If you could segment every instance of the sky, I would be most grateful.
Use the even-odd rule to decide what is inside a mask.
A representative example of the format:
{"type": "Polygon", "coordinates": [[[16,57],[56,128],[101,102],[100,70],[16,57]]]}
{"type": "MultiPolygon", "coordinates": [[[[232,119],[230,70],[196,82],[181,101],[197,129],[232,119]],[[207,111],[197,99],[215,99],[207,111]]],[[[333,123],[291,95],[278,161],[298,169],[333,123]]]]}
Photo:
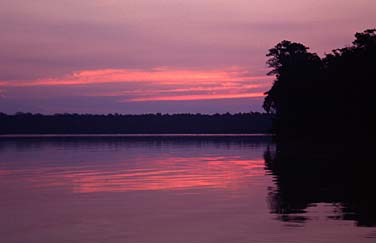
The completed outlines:
{"type": "Polygon", "coordinates": [[[261,111],[264,94],[272,85],[273,77],[266,76],[268,69],[265,63],[267,50],[284,39],[303,43],[321,56],[333,49],[350,45],[356,32],[376,27],[376,0],[370,0],[169,0],[0,0],[0,113],[28,112],[49,114],[58,113],[129,113],[133,114],[152,113],[212,113],[261,111]]]}

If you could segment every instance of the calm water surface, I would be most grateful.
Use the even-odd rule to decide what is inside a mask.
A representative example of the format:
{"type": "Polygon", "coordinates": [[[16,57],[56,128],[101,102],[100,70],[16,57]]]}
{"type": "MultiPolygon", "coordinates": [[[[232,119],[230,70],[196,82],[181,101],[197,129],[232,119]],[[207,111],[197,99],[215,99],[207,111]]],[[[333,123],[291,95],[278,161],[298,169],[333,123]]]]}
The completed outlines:
{"type": "MultiPolygon", "coordinates": [[[[1,242],[27,242],[31,243],[70,242],[90,243],[95,242],[165,243],[278,242],[376,242],[376,231],[372,223],[364,226],[355,212],[345,210],[346,206],[341,199],[315,198],[301,202],[299,195],[289,196],[283,188],[283,177],[270,164],[276,149],[268,137],[186,138],[141,138],[54,138],[0,139],[0,234],[1,242]]],[[[306,188],[309,195],[312,188],[306,188]]]]}

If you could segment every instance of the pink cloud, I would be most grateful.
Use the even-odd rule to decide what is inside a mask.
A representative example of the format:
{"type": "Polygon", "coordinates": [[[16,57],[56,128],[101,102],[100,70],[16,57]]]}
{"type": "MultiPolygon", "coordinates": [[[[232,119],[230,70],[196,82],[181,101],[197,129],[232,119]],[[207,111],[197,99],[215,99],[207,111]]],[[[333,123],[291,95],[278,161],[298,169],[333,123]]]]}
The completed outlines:
{"type": "Polygon", "coordinates": [[[138,98],[127,100],[126,101],[172,101],[193,100],[201,100],[220,99],[224,99],[245,98],[249,98],[264,97],[264,93],[260,92],[255,92],[257,93],[252,93],[232,94],[217,94],[197,95],[186,95],[164,96],[160,96],[145,98],[138,98]]]}
{"type": "Polygon", "coordinates": [[[181,69],[165,67],[158,67],[149,70],[131,69],[111,69],[81,70],[68,75],[56,78],[29,80],[31,81],[8,81],[0,82],[0,87],[8,88],[13,88],[14,92],[20,92],[20,90],[38,90],[38,92],[26,92],[29,94],[35,93],[40,96],[41,94],[47,98],[53,94],[58,95],[75,95],[95,97],[119,97],[118,102],[172,101],[182,101],[242,98],[250,98],[263,97],[263,93],[271,82],[271,77],[254,75],[245,68],[239,67],[231,67],[220,69],[181,69]]]}
{"type": "Polygon", "coordinates": [[[157,82],[161,84],[169,84],[198,83],[202,84],[206,83],[239,81],[267,79],[267,76],[251,76],[248,70],[238,67],[230,67],[230,68],[219,70],[196,70],[169,68],[156,68],[149,71],[134,69],[108,69],[86,70],[82,70],[66,76],[58,78],[42,79],[23,81],[6,81],[0,82],[0,86],[11,86],[15,87],[32,86],[45,86],[49,85],[53,86],[70,85],[99,84],[97,83],[114,83],[137,82],[157,82]]]}

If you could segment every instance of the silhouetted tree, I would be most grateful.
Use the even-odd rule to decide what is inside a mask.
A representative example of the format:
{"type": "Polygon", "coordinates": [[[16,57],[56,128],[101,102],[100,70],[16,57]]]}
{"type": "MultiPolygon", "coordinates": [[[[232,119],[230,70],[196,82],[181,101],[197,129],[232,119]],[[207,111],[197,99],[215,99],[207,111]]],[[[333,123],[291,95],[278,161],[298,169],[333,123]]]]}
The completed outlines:
{"type": "Polygon", "coordinates": [[[325,82],[328,84],[326,88],[330,91],[331,95],[327,97],[327,105],[331,107],[333,111],[331,118],[333,125],[339,127],[341,131],[350,132],[355,132],[365,134],[371,134],[371,129],[374,129],[375,120],[374,118],[376,109],[374,107],[374,84],[376,80],[376,29],[371,29],[360,33],[356,33],[353,45],[345,48],[335,50],[326,56],[323,60],[325,64],[325,82]]]}
{"type": "Polygon", "coordinates": [[[267,74],[276,76],[273,86],[267,91],[263,106],[266,111],[275,115],[274,127],[279,137],[300,137],[305,134],[312,137],[330,133],[336,136],[351,132],[354,137],[356,133],[371,134],[370,129],[374,127],[375,109],[373,105],[375,73],[376,67],[376,29],[371,29],[360,33],[356,33],[353,45],[345,48],[335,50],[321,59],[317,54],[308,52],[309,48],[301,44],[288,41],[282,41],[269,51],[267,55],[270,59],[266,63],[273,70],[267,74]]]}
{"type": "Polygon", "coordinates": [[[308,47],[298,43],[283,41],[270,50],[267,56],[271,58],[266,62],[273,70],[268,74],[276,76],[275,82],[268,92],[264,102],[264,109],[269,113],[275,114],[274,124],[277,135],[277,145],[275,150],[268,149],[264,155],[266,168],[274,175],[277,188],[268,195],[271,212],[277,214],[280,220],[294,222],[305,222],[305,209],[314,203],[324,202],[341,204],[342,218],[354,220],[361,226],[376,226],[375,194],[373,192],[375,166],[373,153],[374,143],[375,115],[374,99],[375,95],[374,86],[376,79],[376,28],[355,34],[355,39],[351,46],[334,50],[321,59],[316,54],[308,52],[308,47]]]}
{"type": "Polygon", "coordinates": [[[267,75],[276,75],[276,79],[271,89],[268,91],[263,106],[268,113],[272,113],[276,115],[276,126],[277,132],[281,131],[282,126],[284,128],[290,127],[289,132],[292,132],[292,127],[297,129],[301,124],[301,119],[308,119],[307,115],[309,115],[308,110],[312,108],[313,95],[312,91],[315,87],[315,82],[320,78],[322,65],[321,59],[314,53],[307,52],[309,48],[301,44],[288,41],[282,41],[269,51],[267,55],[270,58],[266,64],[273,69],[267,75]]]}

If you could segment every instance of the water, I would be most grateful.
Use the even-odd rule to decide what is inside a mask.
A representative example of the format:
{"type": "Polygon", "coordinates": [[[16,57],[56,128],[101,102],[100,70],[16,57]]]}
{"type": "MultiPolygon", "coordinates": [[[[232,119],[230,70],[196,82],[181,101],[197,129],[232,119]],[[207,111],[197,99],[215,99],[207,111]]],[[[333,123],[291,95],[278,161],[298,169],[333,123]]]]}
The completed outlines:
{"type": "Polygon", "coordinates": [[[329,181],[311,183],[310,176],[304,174],[298,179],[302,183],[296,183],[295,177],[279,168],[278,162],[281,158],[269,137],[86,137],[34,138],[25,139],[17,138],[4,138],[0,140],[0,240],[7,243],[18,242],[38,243],[61,242],[91,242],[172,243],[187,242],[192,243],[251,242],[376,242],[376,233],[373,215],[369,207],[355,206],[329,181]]]}

